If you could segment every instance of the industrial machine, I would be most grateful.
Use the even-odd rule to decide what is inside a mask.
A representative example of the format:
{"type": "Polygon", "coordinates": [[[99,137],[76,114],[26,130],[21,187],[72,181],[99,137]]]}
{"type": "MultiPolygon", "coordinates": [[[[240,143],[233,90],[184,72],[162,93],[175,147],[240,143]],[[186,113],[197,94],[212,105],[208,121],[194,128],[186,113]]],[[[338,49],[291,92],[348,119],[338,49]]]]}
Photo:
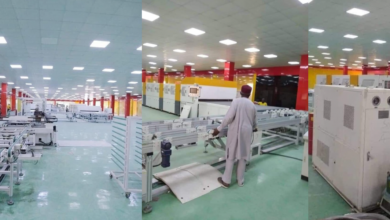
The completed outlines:
{"type": "Polygon", "coordinates": [[[176,89],[176,84],[164,84],[163,103],[163,111],[165,111],[174,114],[179,114],[180,108],[181,107],[177,106],[175,99],[176,89]]]}
{"type": "Polygon", "coordinates": [[[367,87],[367,88],[371,87],[375,88],[380,87],[380,80],[381,76],[375,75],[362,75],[358,76],[358,86],[361,87],[367,87]]]}
{"type": "Polygon", "coordinates": [[[390,89],[339,86],[317,85],[315,88],[316,93],[314,105],[315,113],[314,117],[313,158],[313,163],[315,168],[335,189],[350,205],[360,212],[364,212],[376,207],[382,196],[383,189],[386,188],[386,176],[390,169],[390,149],[388,145],[390,138],[389,126],[390,122],[389,114],[390,110],[390,89]]]}
{"type": "Polygon", "coordinates": [[[86,120],[89,122],[93,122],[97,123],[99,122],[108,123],[112,121],[113,115],[114,114],[103,112],[80,112],[79,114],[79,118],[86,120]]]}
{"type": "Polygon", "coordinates": [[[152,108],[159,109],[160,107],[160,84],[158,83],[146,83],[146,101],[145,105],[152,108]]]}
{"type": "Polygon", "coordinates": [[[332,75],[332,85],[350,85],[350,76],[348,75],[332,75]]]}
{"type": "Polygon", "coordinates": [[[322,85],[326,85],[327,83],[327,75],[317,75],[316,78],[316,84],[322,85]]]}
{"type": "Polygon", "coordinates": [[[315,111],[314,110],[314,89],[309,89],[308,94],[308,102],[309,112],[315,111]]]}

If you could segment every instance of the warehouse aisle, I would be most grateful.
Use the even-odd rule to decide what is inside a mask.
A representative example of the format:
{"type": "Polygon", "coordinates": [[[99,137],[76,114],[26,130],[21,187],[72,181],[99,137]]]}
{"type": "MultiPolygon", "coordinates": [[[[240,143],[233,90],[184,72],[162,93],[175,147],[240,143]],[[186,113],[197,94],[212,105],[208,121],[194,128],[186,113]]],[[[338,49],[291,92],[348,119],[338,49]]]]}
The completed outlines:
{"type": "MultiPolygon", "coordinates": [[[[220,188],[206,195],[187,203],[183,204],[172,194],[165,194],[159,197],[159,201],[152,203],[153,207],[153,212],[142,216],[145,220],[154,219],[164,216],[171,219],[184,219],[188,220],[197,219],[258,219],[258,218],[270,220],[297,219],[304,220],[308,218],[308,193],[307,191],[308,183],[300,179],[302,165],[301,161],[283,157],[271,155],[264,155],[253,160],[252,161],[245,175],[245,187],[238,187],[235,181],[235,175],[232,180],[233,185],[228,189],[220,188]]],[[[171,160],[171,168],[194,162],[206,162],[217,157],[223,156],[225,152],[215,149],[208,148],[208,154],[203,153],[204,149],[202,143],[198,143],[198,147],[187,148],[180,150],[173,149],[171,160]]],[[[143,121],[173,119],[175,116],[149,108],[143,107],[143,114],[149,117],[143,121]]],[[[291,147],[274,152],[280,154],[302,159],[303,146],[291,146],[291,147]]],[[[154,171],[155,173],[165,170],[161,167],[157,167],[154,171]]]]}
{"type": "MultiPolygon", "coordinates": [[[[105,219],[141,219],[141,196],[132,194],[129,199],[125,198],[124,194],[117,183],[109,179],[109,171],[115,169],[115,165],[110,161],[111,147],[60,147],[43,150],[44,155],[38,164],[24,163],[25,175],[21,185],[15,186],[13,206],[7,206],[6,201],[7,197],[5,193],[0,193],[0,219],[19,219],[30,220],[34,219],[79,220],[92,219],[96,220],[105,219]]],[[[111,142],[111,124],[95,124],[79,122],[75,123],[67,122],[58,122],[58,140],[102,141],[111,142]]]]}

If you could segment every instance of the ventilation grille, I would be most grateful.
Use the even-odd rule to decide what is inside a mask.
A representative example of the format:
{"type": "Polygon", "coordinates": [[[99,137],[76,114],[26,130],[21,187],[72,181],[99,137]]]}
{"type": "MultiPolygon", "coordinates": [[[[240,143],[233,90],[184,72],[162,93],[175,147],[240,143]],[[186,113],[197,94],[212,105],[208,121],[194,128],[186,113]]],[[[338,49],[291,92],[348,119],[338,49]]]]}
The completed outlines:
{"type": "Polygon", "coordinates": [[[373,79],[364,79],[362,82],[361,88],[362,87],[370,87],[374,86],[374,84],[375,80],[373,79]]]}
{"type": "Polygon", "coordinates": [[[389,117],[389,111],[379,111],[378,114],[378,119],[388,119],[389,117]]]}
{"type": "Polygon", "coordinates": [[[326,100],[324,100],[324,115],[323,117],[328,120],[331,120],[331,102],[326,100]]]}
{"type": "Polygon", "coordinates": [[[328,167],[329,165],[329,147],[323,143],[319,140],[317,140],[317,157],[321,159],[328,167]]]}
{"type": "Polygon", "coordinates": [[[354,108],[353,106],[345,105],[344,106],[344,126],[352,130],[354,130],[354,108]]]}

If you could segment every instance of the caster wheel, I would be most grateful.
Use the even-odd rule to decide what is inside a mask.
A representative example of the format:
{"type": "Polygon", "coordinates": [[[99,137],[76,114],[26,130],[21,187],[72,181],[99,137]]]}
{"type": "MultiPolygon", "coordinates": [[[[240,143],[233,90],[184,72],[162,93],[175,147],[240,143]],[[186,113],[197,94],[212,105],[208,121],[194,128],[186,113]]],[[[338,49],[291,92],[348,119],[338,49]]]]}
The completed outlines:
{"type": "Polygon", "coordinates": [[[144,208],[143,209],[143,213],[147,214],[148,213],[152,212],[153,209],[152,206],[148,206],[144,208]]]}
{"type": "Polygon", "coordinates": [[[126,193],[125,196],[127,198],[129,198],[131,194],[132,193],[126,193]]]}
{"type": "Polygon", "coordinates": [[[111,173],[109,177],[110,177],[111,180],[113,177],[113,175],[111,173]]]}
{"type": "Polygon", "coordinates": [[[16,182],[15,185],[20,185],[20,182],[16,182]]]}
{"type": "Polygon", "coordinates": [[[13,205],[15,203],[11,200],[8,200],[7,203],[9,205],[13,205]]]}

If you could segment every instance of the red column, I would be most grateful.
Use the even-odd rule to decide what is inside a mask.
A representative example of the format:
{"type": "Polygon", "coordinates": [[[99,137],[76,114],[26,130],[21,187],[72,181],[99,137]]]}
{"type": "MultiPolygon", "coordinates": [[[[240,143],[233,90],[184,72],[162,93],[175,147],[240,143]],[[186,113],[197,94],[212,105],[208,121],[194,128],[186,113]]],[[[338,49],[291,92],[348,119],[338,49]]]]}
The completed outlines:
{"type": "Polygon", "coordinates": [[[131,94],[129,93],[126,94],[125,103],[125,117],[129,116],[130,114],[130,108],[131,98],[131,94]]]}
{"type": "Polygon", "coordinates": [[[159,68],[158,75],[158,83],[164,83],[164,69],[163,68],[159,68]]]}
{"type": "Polygon", "coordinates": [[[54,105],[56,105],[56,100],[54,100],[54,105]]]}
{"type": "Polygon", "coordinates": [[[87,102],[88,107],[90,104],[90,99],[88,97],[87,102]]]}
{"type": "Polygon", "coordinates": [[[362,70],[362,75],[367,75],[368,69],[368,65],[364,64],[363,63],[362,70]]]}
{"type": "Polygon", "coordinates": [[[304,54],[306,55],[301,55],[300,67],[299,78],[297,96],[296,105],[296,109],[299,110],[303,110],[307,111],[308,109],[308,54],[304,54]]]}
{"type": "Polygon", "coordinates": [[[96,98],[93,98],[93,106],[96,106],[96,98]]]}
{"type": "Polygon", "coordinates": [[[348,75],[348,67],[346,64],[343,68],[343,75],[348,75]]]}
{"type": "Polygon", "coordinates": [[[112,114],[114,114],[115,104],[115,95],[111,95],[111,102],[112,114]]]}
{"type": "Polygon", "coordinates": [[[25,96],[27,95],[23,93],[23,98],[27,97],[25,96]]]}
{"type": "Polygon", "coordinates": [[[234,79],[234,64],[236,63],[232,62],[225,62],[224,75],[224,80],[227,81],[233,81],[234,79]]]}
{"type": "Polygon", "coordinates": [[[22,97],[22,92],[20,90],[18,93],[18,97],[22,97]]]}
{"type": "Polygon", "coordinates": [[[188,65],[185,65],[184,68],[184,76],[187,77],[191,77],[192,75],[191,67],[192,69],[192,67],[188,65]]]}
{"type": "Polygon", "coordinates": [[[16,89],[14,88],[12,88],[11,103],[11,109],[12,111],[16,110],[16,89]]]}
{"type": "Polygon", "coordinates": [[[101,102],[100,100],[101,104],[101,109],[103,112],[104,108],[104,97],[101,97],[101,102]]]}
{"type": "Polygon", "coordinates": [[[144,69],[142,69],[142,83],[145,83],[146,79],[146,77],[147,71],[144,69]]]}
{"type": "Polygon", "coordinates": [[[2,83],[1,88],[2,89],[1,92],[1,116],[4,117],[7,115],[7,83],[2,83]]]}
{"type": "Polygon", "coordinates": [[[390,60],[388,63],[388,71],[387,75],[390,75],[390,60]]]}
{"type": "Polygon", "coordinates": [[[84,100],[83,98],[82,103],[85,104],[85,99],[84,100]]]}

